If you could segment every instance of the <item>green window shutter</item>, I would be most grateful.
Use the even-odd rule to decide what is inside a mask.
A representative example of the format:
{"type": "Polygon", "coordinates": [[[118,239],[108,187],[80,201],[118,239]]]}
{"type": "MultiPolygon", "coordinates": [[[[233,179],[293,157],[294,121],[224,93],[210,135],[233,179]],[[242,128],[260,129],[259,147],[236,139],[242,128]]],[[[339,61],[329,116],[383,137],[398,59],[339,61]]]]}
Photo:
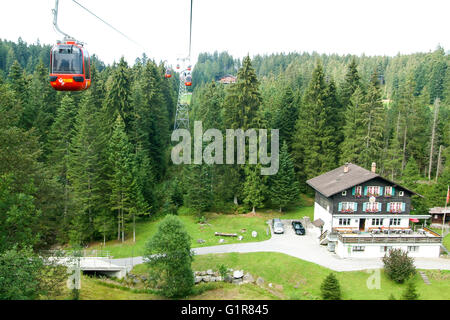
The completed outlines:
{"type": "Polygon", "coordinates": [[[356,202],[353,203],[354,211],[356,212],[357,211],[358,203],[356,202]]]}
{"type": "Polygon", "coordinates": [[[363,203],[363,211],[365,212],[366,211],[367,203],[365,203],[367,202],[363,203]]]}
{"type": "Polygon", "coordinates": [[[392,196],[396,195],[395,194],[395,187],[392,187],[392,196]]]}
{"type": "Polygon", "coordinates": [[[404,212],[406,208],[406,204],[404,203],[402,203],[402,212],[404,212]]]}
{"type": "Polygon", "coordinates": [[[383,195],[383,190],[384,188],[383,187],[379,187],[379,194],[380,196],[383,195]]]}
{"type": "Polygon", "coordinates": [[[366,196],[367,195],[367,191],[368,187],[366,185],[364,188],[364,195],[366,196]]]}
{"type": "Polygon", "coordinates": [[[352,195],[355,195],[355,189],[357,188],[353,187],[352,190],[352,195]]]}
{"type": "Polygon", "coordinates": [[[342,205],[341,201],[338,205],[338,210],[339,212],[342,211],[342,205]]]}
{"type": "Polygon", "coordinates": [[[390,210],[390,203],[387,203],[387,212],[391,211],[390,210]]]}
{"type": "Polygon", "coordinates": [[[377,210],[378,212],[381,211],[382,205],[382,203],[380,202],[378,203],[377,204],[377,210]]]}

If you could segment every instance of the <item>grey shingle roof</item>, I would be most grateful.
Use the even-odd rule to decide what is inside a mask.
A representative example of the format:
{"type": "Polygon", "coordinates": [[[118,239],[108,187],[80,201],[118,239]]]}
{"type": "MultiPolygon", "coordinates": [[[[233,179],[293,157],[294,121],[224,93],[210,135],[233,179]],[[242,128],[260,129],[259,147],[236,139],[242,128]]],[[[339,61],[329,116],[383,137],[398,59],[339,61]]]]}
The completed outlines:
{"type": "MultiPolygon", "coordinates": [[[[379,175],[352,163],[348,163],[348,172],[344,174],[344,169],[345,165],[339,167],[335,169],[306,181],[310,186],[325,196],[328,197],[354,186],[365,182],[377,177],[379,177],[394,184],[395,183],[379,175]]],[[[403,187],[401,187],[414,194],[416,193],[403,187]]]]}

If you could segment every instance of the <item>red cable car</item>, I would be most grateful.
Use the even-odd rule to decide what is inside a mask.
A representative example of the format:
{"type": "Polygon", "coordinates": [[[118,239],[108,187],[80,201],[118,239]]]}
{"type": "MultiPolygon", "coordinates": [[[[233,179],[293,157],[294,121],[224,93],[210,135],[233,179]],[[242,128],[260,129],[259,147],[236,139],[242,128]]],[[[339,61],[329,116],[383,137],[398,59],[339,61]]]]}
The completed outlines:
{"type": "Polygon", "coordinates": [[[172,71],[169,69],[167,69],[165,73],[165,78],[170,78],[172,75],[172,71]]]}
{"type": "Polygon", "coordinates": [[[67,41],[63,42],[58,42],[57,45],[52,48],[50,58],[50,83],[55,90],[62,91],[81,91],[89,88],[91,83],[90,64],[89,54],[82,44],[78,43],[75,41],[67,41]]]}
{"type": "Polygon", "coordinates": [[[191,86],[192,84],[192,79],[191,75],[187,75],[185,79],[185,86],[191,86]]]}
{"type": "Polygon", "coordinates": [[[177,69],[180,69],[180,65],[178,63],[176,66],[177,69]]]}
{"type": "Polygon", "coordinates": [[[187,68],[188,71],[191,71],[191,66],[190,64],[187,68]]]}

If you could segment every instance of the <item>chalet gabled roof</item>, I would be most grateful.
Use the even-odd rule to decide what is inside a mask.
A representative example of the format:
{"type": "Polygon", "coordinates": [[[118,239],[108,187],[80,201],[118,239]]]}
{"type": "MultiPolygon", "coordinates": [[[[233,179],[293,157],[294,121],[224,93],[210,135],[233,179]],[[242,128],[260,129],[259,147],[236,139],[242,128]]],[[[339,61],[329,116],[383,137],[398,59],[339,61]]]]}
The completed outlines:
{"type": "MultiPolygon", "coordinates": [[[[387,181],[395,185],[399,185],[379,175],[357,165],[348,162],[348,172],[344,172],[345,165],[339,167],[335,169],[306,181],[311,187],[322,194],[326,197],[329,197],[335,194],[343,191],[347,189],[365,182],[377,177],[387,181]]],[[[412,193],[420,196],[420,195],[402,186],[400,187],[412,193]]]]}

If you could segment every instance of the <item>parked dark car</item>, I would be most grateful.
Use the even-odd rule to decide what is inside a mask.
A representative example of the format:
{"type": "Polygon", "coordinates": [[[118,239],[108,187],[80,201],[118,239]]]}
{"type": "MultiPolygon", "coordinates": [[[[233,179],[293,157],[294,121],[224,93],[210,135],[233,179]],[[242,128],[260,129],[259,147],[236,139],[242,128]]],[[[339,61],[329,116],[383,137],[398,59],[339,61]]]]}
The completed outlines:
{"type": "Polygon", "coordinates": [[[297,235],[305,235],[305,229],[302,224],[301,222],[297,221],[293,221],[292,224],[292,226],[294,230],[297,235]]]}

